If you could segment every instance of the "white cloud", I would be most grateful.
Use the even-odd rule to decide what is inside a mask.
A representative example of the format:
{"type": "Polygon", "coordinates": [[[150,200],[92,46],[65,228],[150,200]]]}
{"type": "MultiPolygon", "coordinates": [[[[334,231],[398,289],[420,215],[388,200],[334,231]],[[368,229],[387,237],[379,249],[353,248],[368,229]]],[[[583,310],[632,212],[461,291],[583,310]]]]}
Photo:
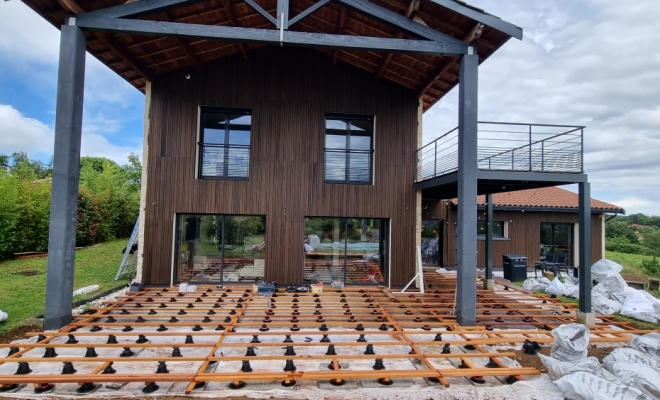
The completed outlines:
{"type": "MultiPolygon", "coordinates": [[[[655,42],[655,32],[660,32],[660,3],[656,0],[641,0],[634,2],[603,0],[559,0],[551,2],[531,2],[527,0],[470,0],[469,2],[523,28],[525,38],[521,41],[512,39],[479,68],[479,120],[585,125],[585,169],[592,183],[592,196],[624,207],[630,213],[653,210],[660,215],[660,112],[660,96],[656,93],[660,83],[660,49],[655,42]],[[645,199],[653,205],[626,201],[627,206],[616,202],[631,198],[645,199]]],[[[455,90],[425,115],[423,139],[427,142],[457,125],[455,90]]]]}
{"type": "Polygon", "coordinates": [[[0,104],[0,153],[9,154],[16,152],[26,152],[32,157],[52,154],[53,144],[53,136],[51,128],[38,120],[26,117],[9,105],[0,104]]]}
{"type": "MultiPolygon", "coordinates": [[[[16,152],[27,152],[30,158],[48,158],[53,153],[54,139],[53,129],[38,120],[26,117],[9,105],[0,104],[0,153],[9,154],[16,152]]],[[[131,152],[141,155],[141,144],[137,141],[123,145],[117,145],[110,142],[103,135],[93,132],[103,130],[83,124],[89,127],[83,133],[81,141],[81,155],[86,156],[96,156],[109,158],[121,164],[128,162],[126,156],[131,152]]]]}

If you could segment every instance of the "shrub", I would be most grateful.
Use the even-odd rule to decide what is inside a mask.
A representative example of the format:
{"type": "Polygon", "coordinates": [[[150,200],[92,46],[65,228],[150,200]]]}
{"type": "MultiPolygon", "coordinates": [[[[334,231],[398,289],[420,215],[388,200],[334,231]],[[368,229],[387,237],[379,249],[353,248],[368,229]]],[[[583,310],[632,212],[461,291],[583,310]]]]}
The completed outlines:
{"type": "Polygon", "coordinates": [[[644,270],[651,275],[656,277],[660,277],[660,263],[656,257],[655,256],[651,258],[653,259],[647,260],[643,260],[641,264],[642,269],[644,270]]]}

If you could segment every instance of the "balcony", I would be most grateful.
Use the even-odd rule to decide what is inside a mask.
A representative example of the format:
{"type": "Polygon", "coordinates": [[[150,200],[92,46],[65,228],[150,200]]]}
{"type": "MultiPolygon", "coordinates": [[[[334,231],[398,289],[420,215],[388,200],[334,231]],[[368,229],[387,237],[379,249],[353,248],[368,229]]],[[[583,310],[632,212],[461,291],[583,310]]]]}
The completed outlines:
{"type": "MultiPolygon", "coordinates": [[[[583,173],[583,131],[585,127],[580,126],[512,123],[488,122],[478,122],[478,170],[531,172],[583,173]]],[[[416,182],[420,182],[452,173],[458,171],[458,128],[454,128],[437,139],[417,150],[417,171],[416,182]]]]}

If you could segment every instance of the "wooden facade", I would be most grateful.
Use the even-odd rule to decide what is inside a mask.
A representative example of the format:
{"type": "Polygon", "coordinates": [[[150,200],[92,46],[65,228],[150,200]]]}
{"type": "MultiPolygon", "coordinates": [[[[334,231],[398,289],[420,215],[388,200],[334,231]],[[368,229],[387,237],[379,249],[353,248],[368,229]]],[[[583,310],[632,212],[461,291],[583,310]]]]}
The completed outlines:
{"type": "MultiPolygon", "coordinates": [[[[496,208],[493,213],[493,221],[506,221],[508,234],[505,239],[493,239],[493,265],[502,266],[502,254],[521,254],[526,256],[528,260],[528,266],[539,260],[540,254],[540,228],[542,223],[557,223],[578,224],[578,212],[548,211],[519,211],[513,210],[501,211],[496,208]]],[[[422,219],[442,220],[444,224],[444,234],[442,240],[444,259],[444,265],[455,266],[457,205],[445,200],[438,201],[424,200],[422,208],[422,219]]],[[[591,242],[592,264],[604,257],[602,240],[603,226],[602,222],[603,214],[593,212],[591,226],[591,242]]],[[[485,240],[479,239],[478,244],[478,266],[485,266],[485,240]]],[[[486,221],[486,215],[484,210],[478,210],[478,220],[486,221]]],[[[577,250],[577,242],[574,234],[573,252],[577,250]]]]}
{"type": "Polygon", "coordinates": [[[415,273],[415,211],[416,199],[413,181],[415,175],[419,102],[415,92],[388,81],[374,79],[373,75],[343,63],[333,64],[331,56],[309,49],[267,47],[252,51],[246,60],[237,55],[202,64],[198,70],[190,68],[161,74],[153,81],[151,94],[147,191],[146,196],[143,280],[145,284],[170,284],[173,259],[174,225],[176,213],[204,213],[262,215],[266,217],[266,258],[265,279],[283,284],[298,284],[302,282],[303,266],[302,240],[304,235],[304,218],[313,216],[338,217],[387,218],[390,222],[390,285],[404,285],[415,273]],[[196,179],[198,128],[198,110],[201,105],[209,106],[249,108],[252,112],[252,127],[249,181],[196,179]],[[375,116],[373,167],[373,185],[324,184],[324,119],[326,113],[347,113],[375,116]]]}

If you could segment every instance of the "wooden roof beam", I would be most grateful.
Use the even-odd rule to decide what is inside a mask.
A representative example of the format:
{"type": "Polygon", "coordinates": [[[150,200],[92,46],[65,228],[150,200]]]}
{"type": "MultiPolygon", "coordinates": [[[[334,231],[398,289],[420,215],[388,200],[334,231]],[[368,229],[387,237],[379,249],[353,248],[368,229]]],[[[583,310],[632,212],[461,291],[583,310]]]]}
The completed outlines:
{"type": "MultiPolygon", "coordinates": [[[[395,53],[388,53],[381,64],[376,74],[376,80],[379,80],[382,76],[389,64],[395,53]]],[[[414,15],[412,14],[419,9],[420,0],[411,0],[405,13],[405,17],[410,18],[414,15]]],[[[403,38],[404,33],[400,31],[395,34],[395,38],[403,38]]]]}
{"type": "MultiPolygon", "coordinates": [[[[228,19],[232,26],[241,26],[237,20],[233,11],[230,0],[221,0],[228,19]]],[[[247,59],[247,52],[244,43],[238,43],[238,47],[244,59],[247,59]]]]}
{"type": "MultiPolygon", "coordinates": [[[[195,52],[192,48],[189,43],[184,40],[179,38],[175,38],[176,42],[180,45],[191,59],[196,70],[198,71],[200,70],[201,62],[199,58],[195,52]]],[[[165,13],[166,20],[170,22],[173,20],[167,11],[165,13]]]]}
{"type": "MultiPolygon", "coordinates": [[[[145,68],[143,68],[134,56],[122,49],[122,47],[113,37],[106,33],[100,32],[90,32],[92,34],[122,58],[123,58],[125,62],[133,68],[148,81],[153,81],[151,74],[147,72],[145,68]]],[[[85,10],[74,0],[58,0],[58,2],[63,9],[68,12],[77,15],[85,13],[85,10]]]]}
{"type": "MultiPolygon", "coordinates": [[[[341,7],[340,16],[336,31],[337,34],[342,34],[342,33],[346,19],[347,14],[347,10],[346,7],[341,7]]],[[[336,64],[340,53],[340,49],[335,49],[333,55],[333,64],[336,64]]]]}
{"type": "MultiPolygon", "coordinates": [[[[453,58],[447,58],[444,62],[437,67],[435,71],[431,74],[429,79],[421,86],[417,93],[417,97],[422,97],[429,88],[433,86],[434,82],[440,78],[440,76],[447,72],[454,62],[456,60],[453,58]]],[[[472,29],[466,35],[463,40],[466,43],[470,43],[480,37],[483,30],[484,25],[481,23],[476,23],[472,29]]]]}

